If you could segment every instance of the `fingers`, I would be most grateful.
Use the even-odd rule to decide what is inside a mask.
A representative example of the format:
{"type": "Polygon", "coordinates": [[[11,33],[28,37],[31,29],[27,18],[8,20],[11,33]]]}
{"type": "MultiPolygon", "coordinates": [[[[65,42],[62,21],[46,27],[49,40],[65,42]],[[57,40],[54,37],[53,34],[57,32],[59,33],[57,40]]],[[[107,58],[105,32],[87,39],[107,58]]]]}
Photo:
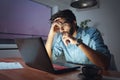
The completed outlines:
{"type": "Polygon", "coordinates": [[[62,38],[63,41],[66,46],[70,43],[72,44],[76,44],[77,42],[77,40],[71,35],[66,32],[64,32],[62,38]]]}
{"type": "Polygon", "coordinates": [[[61,24],[60,24],[56,22],[55,21],[52,25],[52,26],[54,30],[55,31],[59,31],[61,27],[61,24]]]}
{"type": "Polygon", "coordinates": [[[70,38],[68,33],[66,32],[64,32],[62,38],[63,41],[66,46],[70,43],[71,43],[71,38],[70,38]]]}
{"type": "Polygon", "coordinates": [[[52,23],[50,31],[50,34],[54,34],[58,33],[60,29],[60,25],[59,25],[56,23],[52,23]]]}
{"type": "Polygon", "coordinates": [[[69,37],[67,37],[63,36],[62,39],[63,43],[67,46],[70,42],[70,41],[69,37]]]}

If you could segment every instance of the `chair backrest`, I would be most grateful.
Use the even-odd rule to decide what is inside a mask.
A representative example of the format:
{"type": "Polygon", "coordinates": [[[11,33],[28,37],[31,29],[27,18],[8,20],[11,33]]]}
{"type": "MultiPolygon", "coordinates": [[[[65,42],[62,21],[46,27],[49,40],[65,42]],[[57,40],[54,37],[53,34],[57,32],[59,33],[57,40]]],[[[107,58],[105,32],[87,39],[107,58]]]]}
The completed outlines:
{"type": "Polygon", "coordinates": [[[115,62],[114,56],[115,55],[111,54],[111,57],[109,70],[113,70],[117,71],[116,63],[115,62]]]}

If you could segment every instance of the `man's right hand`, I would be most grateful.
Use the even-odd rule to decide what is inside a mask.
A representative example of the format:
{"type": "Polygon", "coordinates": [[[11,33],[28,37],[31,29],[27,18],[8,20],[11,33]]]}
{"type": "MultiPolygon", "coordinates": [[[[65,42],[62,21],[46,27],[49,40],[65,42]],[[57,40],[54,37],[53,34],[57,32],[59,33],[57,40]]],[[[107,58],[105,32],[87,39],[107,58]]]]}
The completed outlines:
{"type": "Polygon", "coordinates": [[[54,24],[53,22],[51,26],[50,33],[48,34],[54,35],[60,31],[60,29],[61,25],[56,22],[54,22],[54,24]]]}

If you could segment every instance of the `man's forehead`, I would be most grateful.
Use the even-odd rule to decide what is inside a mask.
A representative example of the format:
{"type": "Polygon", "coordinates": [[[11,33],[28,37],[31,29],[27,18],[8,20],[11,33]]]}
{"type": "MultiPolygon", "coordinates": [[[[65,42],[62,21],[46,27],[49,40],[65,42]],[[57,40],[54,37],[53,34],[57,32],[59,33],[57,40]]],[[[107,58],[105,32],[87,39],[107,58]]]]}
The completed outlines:
{"type": "Polygon", "coordinates": [[[57,18],[53,20],[56,21],[64,21],[66,20],[60,17],[57,18]]]}

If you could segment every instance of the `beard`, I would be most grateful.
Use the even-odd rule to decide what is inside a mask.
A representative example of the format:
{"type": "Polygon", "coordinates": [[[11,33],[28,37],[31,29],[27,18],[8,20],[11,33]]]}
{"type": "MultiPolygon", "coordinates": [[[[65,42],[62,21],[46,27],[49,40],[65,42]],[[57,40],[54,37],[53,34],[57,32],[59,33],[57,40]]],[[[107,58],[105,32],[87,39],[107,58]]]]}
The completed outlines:
{"type": "Polygon", "coordinates": [[[72,36],[74,32],[77,31],[78,27],[77,24],[73,24],[69,25],[71,26],[70,32],[69,32],[72,36]]]}

